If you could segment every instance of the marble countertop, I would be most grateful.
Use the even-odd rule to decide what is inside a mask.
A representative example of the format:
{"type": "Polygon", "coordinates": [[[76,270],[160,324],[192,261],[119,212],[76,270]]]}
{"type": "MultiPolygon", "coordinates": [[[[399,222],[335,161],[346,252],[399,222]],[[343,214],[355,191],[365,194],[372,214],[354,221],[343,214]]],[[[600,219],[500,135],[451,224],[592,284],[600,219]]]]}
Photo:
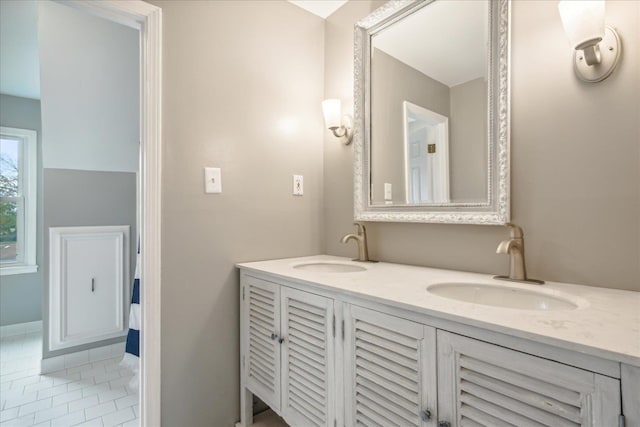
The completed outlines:
{"type": "Polygon", "coordinates": [[[640,292],[627,291],[563,283],[547,282],[542,286],[494,280],[491,275],[388,263],[358,263],[346,258],[322,255],[308,257],[292,258],[236,264],[238,268],[264,273],[313,285],[331,291],[335,291],[425,314],[576,351],[640,367],[640,292]],[[549,311],[502,308],[458,301],[434,295],[425,290],[430,285],[444,282],[468,282],[514,287],[568,296],[577,302],[578,309],[549,311]],[[345,273],[317,272],[293,268],[298,264],[318,261],[343,263],[367,267],[366,271],[345,273]]]}

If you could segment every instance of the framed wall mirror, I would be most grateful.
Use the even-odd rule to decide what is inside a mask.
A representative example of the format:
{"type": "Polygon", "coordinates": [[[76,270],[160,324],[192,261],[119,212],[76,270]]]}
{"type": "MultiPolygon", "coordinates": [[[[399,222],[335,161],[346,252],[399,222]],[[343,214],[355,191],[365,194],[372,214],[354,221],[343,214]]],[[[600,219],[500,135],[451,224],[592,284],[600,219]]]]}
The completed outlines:
{"type": "Polygon", "coordinates": [[[503,224],[509,221],[509,33],[510,4],[508,0],[402,0],[388,2],[355,26],[355,133],[354,196],[356,220],[371,221],[487,224],[503,224]]]}

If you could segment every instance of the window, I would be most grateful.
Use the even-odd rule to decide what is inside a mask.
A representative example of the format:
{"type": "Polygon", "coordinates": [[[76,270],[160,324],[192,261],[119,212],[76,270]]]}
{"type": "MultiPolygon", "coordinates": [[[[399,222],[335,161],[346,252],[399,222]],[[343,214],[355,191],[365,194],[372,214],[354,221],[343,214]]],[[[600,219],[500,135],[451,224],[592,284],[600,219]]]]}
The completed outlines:
{"type": "Polygon", "coordinates": [[[37,271],[36,258],[36,198],[37,176],[37,159],[36,155],[37,135],[36,131],[13,128],[0,127],[0,275],[31,273],[37,271]]]}

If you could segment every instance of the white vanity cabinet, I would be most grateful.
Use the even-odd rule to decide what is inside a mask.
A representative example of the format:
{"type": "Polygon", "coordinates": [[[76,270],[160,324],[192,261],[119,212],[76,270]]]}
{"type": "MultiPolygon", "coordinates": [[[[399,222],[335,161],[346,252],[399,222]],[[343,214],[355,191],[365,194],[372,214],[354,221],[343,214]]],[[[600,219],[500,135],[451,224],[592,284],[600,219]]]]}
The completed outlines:
{"type": "Polygon", "coordinates": [[[542,426],[565,427],[588,426],[617,426],[621,407],[620,380],[609,377],[469,338],[439,330],[437,335],[438,395],[439,420],[447,421],[453,426],[479,425],[496,426],[542,426]]]}
{"type": "Polygon", "coordinates": [[[622,427],[626,419],[626,427],[639,427],[640,368],[568,349],[496,332],[385,303],[383,299],[370,300],[341,290],[248,270],[241,273],[241,421],[238,426],[247,427],[252,424],[252,393],[263,400],[292,427],[416,426],[420,427],[507,426],[530,427],[622,427]]]}
{"type": "Polygon", "coordinates": [[[333,426],[335,421],[334,339],[335,333],[334,303],[332,299],[278,285],[274,283],[244,275],[242,282],[242,377],[243,387],[258,396],[276,412],[283,416],[289,424],[296,426],[333,426]]]}
{"type": "Polygon", "coordinates": [[[344,365],[345,379],[345,425],[350,426],[362,425],[367,426],[408,426],[424,427],[437,425],[436,348],[436,332],[434,328],[357,306],[347,305],[345,309],[344,365]]]}

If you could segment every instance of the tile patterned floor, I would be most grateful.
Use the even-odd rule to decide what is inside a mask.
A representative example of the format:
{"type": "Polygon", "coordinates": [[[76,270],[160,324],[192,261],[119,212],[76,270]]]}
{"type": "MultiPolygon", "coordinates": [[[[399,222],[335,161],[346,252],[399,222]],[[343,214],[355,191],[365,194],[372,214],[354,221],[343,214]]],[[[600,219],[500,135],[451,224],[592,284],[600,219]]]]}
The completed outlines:
{"type": "Polygon", "coordinates": [[[124,427],[139,427],[139,412],[138,393],[129,389],[127,385],[131,377],[130,371],[119,366],[120,357],[95,362],[46,374],[39,375],[39,368],[42,337],[41,332],[15,336],[5,337],[0,340],[0,427],[39,426],[53,427],[72,426],[105,427],[115,426],[124,427]]]}

